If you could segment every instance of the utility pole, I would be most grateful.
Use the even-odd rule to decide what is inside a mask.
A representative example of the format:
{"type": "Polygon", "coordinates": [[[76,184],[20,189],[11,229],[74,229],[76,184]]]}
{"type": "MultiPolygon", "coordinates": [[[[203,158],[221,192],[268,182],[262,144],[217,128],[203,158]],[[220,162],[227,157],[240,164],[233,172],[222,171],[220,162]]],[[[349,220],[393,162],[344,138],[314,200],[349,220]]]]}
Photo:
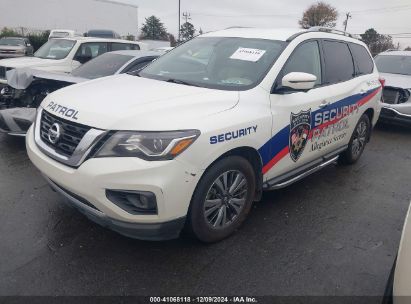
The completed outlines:
{"type": "Polygon", "coordinates": [[[352,16],[349,11],[348,13],[347,11],[346,16],[346,20],[344,22],[345,27],[344,30],[345,31],[347,30],[348,22],[349,19],[353,17],[352,16]]]}
{"type": "Polygon", "coordinates": [[[179,1],[178,10],[178,41],[180,41],[180,37],[181,21],[181,0],[177,0],[179,1]]]}

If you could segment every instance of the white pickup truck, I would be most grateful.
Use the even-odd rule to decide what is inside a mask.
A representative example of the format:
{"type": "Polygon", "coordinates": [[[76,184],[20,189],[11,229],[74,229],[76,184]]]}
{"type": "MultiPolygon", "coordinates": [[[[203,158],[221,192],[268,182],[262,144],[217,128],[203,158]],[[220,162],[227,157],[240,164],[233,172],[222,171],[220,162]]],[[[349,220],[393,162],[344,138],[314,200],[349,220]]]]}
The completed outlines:
{"type": "Polygon", "coordinates": [[[46,43],[35,53],[33,57],[25,57],[0,60],[0,86],[7,84],[7,80],[6,75],[7,71],[17,68],[27,67],[44,70],[67,73],[71,73],[75,68],[88,61],[106,52],[122,50],[134,50],[147,49],[146,45],[139,42],[115,39],[79,37],[71,37],[67,38],[51,39],[46,43]]]}

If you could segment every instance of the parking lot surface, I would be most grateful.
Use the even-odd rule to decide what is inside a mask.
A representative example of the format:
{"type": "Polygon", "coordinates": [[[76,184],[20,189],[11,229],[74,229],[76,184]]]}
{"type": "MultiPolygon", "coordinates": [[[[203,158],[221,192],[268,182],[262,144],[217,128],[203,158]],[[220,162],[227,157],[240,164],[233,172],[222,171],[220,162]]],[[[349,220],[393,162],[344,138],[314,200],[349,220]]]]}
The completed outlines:
{"type": "Polygon", "coordinates": [[[256,204],[244,226],[232,237],[214,245],[204,245],[187,237],[165,242],[147,242],[129,239],[96,225],[74,210],[60,203],[62,198],[51,190],[27,157],[23,139],[0,136],[0,295],[254,295],[365,295],[382,296],[398,247],[403,223],[411,197],[411,130],[397,127],[379,126],[360,161],[352,167],[331,166],[283,190],[264,194],[263,201],[256,204]]]}

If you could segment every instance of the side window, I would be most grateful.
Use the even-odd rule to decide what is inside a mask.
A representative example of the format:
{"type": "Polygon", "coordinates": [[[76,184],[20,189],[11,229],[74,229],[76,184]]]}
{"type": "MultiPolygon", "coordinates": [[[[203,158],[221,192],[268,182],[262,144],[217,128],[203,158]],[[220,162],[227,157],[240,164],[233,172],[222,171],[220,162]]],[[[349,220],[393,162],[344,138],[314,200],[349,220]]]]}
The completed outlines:
{"type": "Polygon", "coordinates": [[[83,63],[98,56],[107,52],[107,43],[103,42],[90,42],[88,43],[83,43],[79,48],[76,54],[75,60],[77,60],[83,63]]]}
{"type": "Polygon", "coordinates": [[[151,60],[144,60],[146,61],[141,61],[137,63],[134,64],[125,70],[120,73],[136,73],[138,72],[145,67],[150,63],[153,61],[151,60]]]}
{"type": "Polygon", "coordinates": [[[138,45],[134,44],[124,43],[120,43],[114,42],[116,43],[112,43],[112,47],[111,45],[112,51],[127,50],[138,50],[140,49],[138,45]]]}
{"type": "Polygon", "coordinates": [[[357,69],[357,75],[363,75],[370,74],[372,73],[374,68],[374,64],[367,50],[361,45],[351,43],[350,46],[352,53],[356,63],[357,69]]]}
{"type": "Polygon", "coordinates": [[[351,53],[347,44],[343,42],[333,41],[324,41],[323,45],[325,64],[325,79],[327,84],[331,84],[346,81],[352,79],[354,76],[354,68],[353,59],[351,53]]]}
{"type": "Polygon", "coordinates": [[[298,46],[285,65],[283,69],[283,74],[284,76],[292,72],[302,72],[312,74],[316,76],[317,78],[316,84],[322,84],[321,62],[319,49],[318,42],[314,41],[310,41],[302,44],[303,45],[298,46]]]}

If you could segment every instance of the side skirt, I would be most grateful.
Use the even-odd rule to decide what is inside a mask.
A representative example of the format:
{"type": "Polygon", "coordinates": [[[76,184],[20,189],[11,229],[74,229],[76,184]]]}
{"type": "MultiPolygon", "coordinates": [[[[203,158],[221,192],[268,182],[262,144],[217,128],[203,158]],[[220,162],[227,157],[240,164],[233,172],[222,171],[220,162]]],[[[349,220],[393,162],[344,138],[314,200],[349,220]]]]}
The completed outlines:
{"type": "Polygon", "coordinates": [[[339,154],[347,149],[348,145],[342,147],[316,160],[302,166],[289,172],[274,178],[267,181],[263,184],[263,190],[274,190],[284,188],[312,174],[324,168],[325,167],[334,163],[338,160],[339,154]]]}

